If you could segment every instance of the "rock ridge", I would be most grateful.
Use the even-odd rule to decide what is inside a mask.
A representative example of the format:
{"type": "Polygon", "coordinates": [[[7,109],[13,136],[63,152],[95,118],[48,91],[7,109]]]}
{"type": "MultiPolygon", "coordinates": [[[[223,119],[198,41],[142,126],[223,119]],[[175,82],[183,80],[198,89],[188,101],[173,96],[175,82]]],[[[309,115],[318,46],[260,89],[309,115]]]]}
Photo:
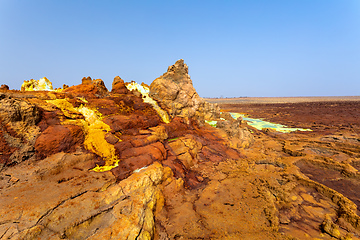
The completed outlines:
{"type": "MultiPolygon", "coordinates": [[[[267,129],[259,130],[251,127],[240,118],[235,120],[229,112],[220,110],[219,106],[208,103],[197,94],[193,86],[188,67],[183,60],[179,60],[150,85],[124,82],[119,76],[115,77],[110,92],[101,79],[83,78],[81,84],[51,91],[15,91],[0,86],[0,239],[153,239],[157,240],[178,239],[267,239],[271,240],[306,239],[360,239],[360,218],[359,169],[360,169],[358,104],[354,104],[346,117],[354,119],[347,126],[343,118],[335,129],[333,119],[317,119],[310,121],[309,115],[303,116],[304,109],[293,108],[291,113],[301,111],[294,118],[285,105],[281,116],[292,119],[284,124],[297,124],[298,119],[306,119],[304,127],[315,128],[313,132],[281,133],[267,129]]],[[[235,111],[223,106],[227,111],[242,112],[245,107],[241,106],[235,111]]],[[[281,118],[271,110],[276,106],[271,106],[270,117],[281,118]]],[[[337,118],[334,112],[332,118],[337,118]]]]}

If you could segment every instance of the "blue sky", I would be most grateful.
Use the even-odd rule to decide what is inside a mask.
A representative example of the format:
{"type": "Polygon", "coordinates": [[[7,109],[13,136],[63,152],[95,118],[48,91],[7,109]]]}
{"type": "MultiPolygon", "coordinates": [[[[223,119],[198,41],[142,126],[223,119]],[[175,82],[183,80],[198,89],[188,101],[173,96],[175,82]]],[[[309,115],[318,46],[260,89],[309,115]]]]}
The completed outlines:
{"type": "Polygon", "coordinates": [[[126,81],[133,80],[149,84],[178,59],[183,58],[189,67],[189,73],[200,96],[204,97],[275,96],[331,96],[360,95],[360,0],[296,0],[180,1],[105,1],[54,0],[50,1],[0,0],[0,84],[7,84],[12,89],[19,89],[24,80],[46,77],[53,82],[53,87],[60,87],[64,84],[73,85],[80,84],[83,76],[103,79],[109,91],[114,77],[118,75],[126,81]]]}

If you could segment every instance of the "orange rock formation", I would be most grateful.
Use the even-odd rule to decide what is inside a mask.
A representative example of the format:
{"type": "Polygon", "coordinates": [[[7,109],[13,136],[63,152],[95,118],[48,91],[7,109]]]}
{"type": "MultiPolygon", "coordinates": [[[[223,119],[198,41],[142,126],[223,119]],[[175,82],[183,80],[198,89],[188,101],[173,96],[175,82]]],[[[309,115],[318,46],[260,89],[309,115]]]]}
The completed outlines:
{"type": "MultiPolygon", "coordinates": [[[[333,239],[357,239],[360,231],[360,222],[357,211],[360,200],[356,191],[342,190],[343,183],[358,189],[359,132],[331,132],[291,133],[287,134],[253,129],[243,121],[234,119],[216,105],[208,103],[197,95],[188,73],[188,69],[183,60],[179,60],[150,85],[148,95],[127,88],[127,84],[119,77],[115,77],[110,93],[101,79],[83,78],[81,84],[65,88],[61,91],[16,91],[0,87],[0,238],[5,239],[295,239],[333,239]],[[170,117],[168,124],[158,110],[148,103],[151,96],[170,117]],[[217,121],[217,128],[210,126],[205,120],[217,121]],[[331,173],[332,178],[322,177],[321,172],[331,173]]],[[[232,110],[232,106],[222,105],[223,109],[232,110]]]]}

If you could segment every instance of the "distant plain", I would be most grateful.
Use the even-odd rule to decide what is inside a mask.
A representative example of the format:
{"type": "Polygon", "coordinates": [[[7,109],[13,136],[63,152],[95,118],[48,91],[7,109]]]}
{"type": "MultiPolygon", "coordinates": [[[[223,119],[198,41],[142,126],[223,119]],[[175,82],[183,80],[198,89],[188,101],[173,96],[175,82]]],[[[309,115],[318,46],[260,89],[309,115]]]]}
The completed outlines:
{"type": "Polygon", "coordinates": [[[261,104],[286,103],[292,103],[311,102],[315,102],[350,101],[360,101],[360,96],[319,96],[317,97],[250,97],[228,98],[205,98],[205,100],[211,103],[226,104],[261,104]]]}

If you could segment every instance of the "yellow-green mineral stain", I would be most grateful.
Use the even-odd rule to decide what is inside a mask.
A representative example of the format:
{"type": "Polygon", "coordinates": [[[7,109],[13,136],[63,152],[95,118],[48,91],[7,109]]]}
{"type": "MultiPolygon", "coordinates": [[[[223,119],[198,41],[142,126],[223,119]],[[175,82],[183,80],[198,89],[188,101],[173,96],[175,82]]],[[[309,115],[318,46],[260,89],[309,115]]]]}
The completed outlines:
{"type": "Polygon", "coordinates": [[[206,124],[207,123],[213,127],[217,127],[217,121],[205,120],[206,124]]]}
{"type": "Polygon", "coordinates": [[[241,116],[243,120],[247,121],[248,125],[249,125],[259,130],[261,130],[264,128],[270,128],[280,132],[288,133],[294,131],[312,131],[311,129],[293,128],[288,127],[285,125],[268,122],[261,119],[256,119],[247,117],[243,114],[237,113],[230,113],[233,118],[236,119],[241,116]]]}

